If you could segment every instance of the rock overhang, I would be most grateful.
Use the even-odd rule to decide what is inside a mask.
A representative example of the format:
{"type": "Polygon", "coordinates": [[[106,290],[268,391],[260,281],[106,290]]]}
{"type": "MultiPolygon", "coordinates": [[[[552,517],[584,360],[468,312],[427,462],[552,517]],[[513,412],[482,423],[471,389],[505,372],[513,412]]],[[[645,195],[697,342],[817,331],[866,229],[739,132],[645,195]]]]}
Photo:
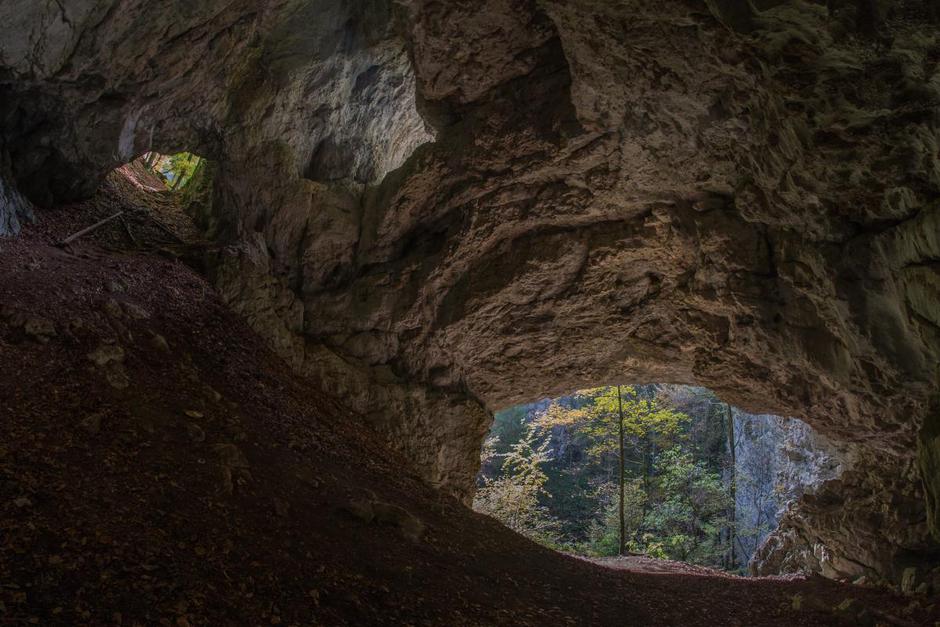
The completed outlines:
{"type": "MultiPolygon", "coordinates": [[[[319,0],[272,4],[210,2],[147,21],[140,3],[115,11],[111,2],[88,2],[63,9],[19,2],[22,33],[3,33],[3,177],[40,205],[81,196],[110,168],[148,148],[186,147],[218,161],[211,209],[216,238],[239,245],[217,261],[216,281],[224,294],[296,367],[313,372],[413,459],[430,481],[466,496],[490,409],[605,381],[652,380],[707,385],[742,407],[802,417],[820,431],[877,456],[883,467],[858,473],[850,493],[895,503],[880,524],[897,527],[904,511],[936,513],[936,475],[929,423],[938,392],[940,159],[937,155],[940,78],[936,17],[915,1],[879,2],[870,16],[853,3],[764,2],[736,12],[731,3],[626,3],[502,0],[479,3],[347,3],[319,0]]],[[[845,547],[847,530],[827,528],[826,512],[814,511],[808,525],[823,543],[845,547]]],[[[891,538],[890,545],[910,551],[915,540],[891,538]]],[[[914,535],[926,544],[925,524],[914,535]]]]}

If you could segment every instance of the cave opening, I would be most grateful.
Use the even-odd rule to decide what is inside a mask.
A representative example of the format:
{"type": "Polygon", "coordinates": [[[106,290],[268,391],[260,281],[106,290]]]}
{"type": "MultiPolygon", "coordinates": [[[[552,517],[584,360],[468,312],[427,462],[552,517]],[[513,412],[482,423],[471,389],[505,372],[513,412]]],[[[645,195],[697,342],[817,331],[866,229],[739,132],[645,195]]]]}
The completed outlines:
{"type": "Polygon", "coordinates": [[[181,191],[198,179],[206,164],[206,160],[197,154],[185,151],[169,154],[162,154],[158,152],[152,151],[145,154],[134,162],[146,171],[152,174],[164,184],[166,188],[172,191],[181,191]]]}
{"type": "Polygon", "coordinates": [[[498,411],[482,449],[474,508],[543,545],[633,571],[681,570],[685,565],[706,567],[742,575],[754,574],[762,557],[761,548],[792,501],[842,473],[837,452],[827,440],[799,419],[766,414],[752,414],[720,400],[710,389],[683,385],[650,384],[597,387],[498,411]]]}
{"type": "Polygon", "coordinates": [[[129,253],[154,252],[185,261],[198,270],[202,266],[197,248],[203,244],[206,225],[204,212],[211,204],[213,171],[212,162],[193,152],[161,153],[151,150],[113,169],[104,176],[93,195],[75,206],[75,216],[57,236],[56,245],[72,252],[92,246],[102,247],[111,252],[129,253]]]}

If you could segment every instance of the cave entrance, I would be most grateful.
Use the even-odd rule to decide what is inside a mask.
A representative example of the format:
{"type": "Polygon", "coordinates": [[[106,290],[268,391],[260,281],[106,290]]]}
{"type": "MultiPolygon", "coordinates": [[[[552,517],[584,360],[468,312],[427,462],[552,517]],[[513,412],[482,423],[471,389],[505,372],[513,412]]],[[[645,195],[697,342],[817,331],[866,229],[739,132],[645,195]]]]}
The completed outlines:
{"type": "Polygon", "coordinates": [[[205,159],[191,152],[182,152],[171,154],[163,154],[155,152],[148,152],[137,161],[142,167],[160,179],[167,188],[173,191],[181,191],[194,180],[205,165],[205,159]]]}
{"type": "Polygon", "coordinates": [[[95,195],[82,203],[82,222],[76,230],[64,234],[58,245],[72,247],[93,243],[112,251],[128,252],[137,251],[158,252],[191,262],[198,267],[200,256],[196,247],[204,243],[204,226],[198,223],[211,201],[212,172],[208,161],[193,153],[184,152],[168,155],[150,151],[112,170],[100,183],[95,195]]]}
{"type": "Polygon", "coordinates": [[[677,385],[658,384],[593,388],[497,412],[489,436],[484,443],[474,509],[539,542],[559,550],[606,561],[623,568],[650,571],[676,561],[745,574],[756,551],[776,526],[787,505],[803,493],[807,476],[819,481],[834,477],[838,467],[819,438],[799,419],[750,414],[723,402],[705,388],[677,385]],[[623,498],[619,479],[623,459],[623,498]],[[623,415],[622,449],[619,424],[623,415]]]}

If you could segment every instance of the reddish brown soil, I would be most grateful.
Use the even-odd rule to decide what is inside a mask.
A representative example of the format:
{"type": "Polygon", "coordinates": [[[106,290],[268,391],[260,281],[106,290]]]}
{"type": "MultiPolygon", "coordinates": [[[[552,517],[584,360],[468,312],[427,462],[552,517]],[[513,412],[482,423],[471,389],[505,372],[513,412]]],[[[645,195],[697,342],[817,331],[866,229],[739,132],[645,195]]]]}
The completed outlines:
{"type": "MultiPolygon", "coordinates": [[[[162,251],[161,232],[144,213],[130,225],[140,251],[119,251],[134,245],[121,224],[112,224],[66,251],[52,243],[138,199],[113,176],[95,202],[41,214],[42,222],[16,240],[0,242],[0,594],[0,625],[743,625],[931,624],[940,617],[929,601],[812,578],[758,580],[687,573],[649,574],[611,569],[544,549],[425,486],[338,402],[315,391],[317,386],[295,375],[221,302],[201,277],[162,251]],[[418,539],[393,517],[370,522],[349,503],[372,498],[404,508],[425,525],[418,539]],[[115,353],[114,345],[123,348],[123,364],[95,365],[87,355],[115,353]],[[856,599],[846,612],[832,609],[846,599],[856,599]],[[43,329],[42,317],[53,323],[54,335],[43,329]]],[[[161,194],[154,210],[172,212],[172,202],[161,194]]]]}
{"type": "Polygon", "coordinates": [[[630,554],[618,557],[600,558],[581,558],[608,568],[638,573],[657,574],[676,574],[731,578],[736,576],[729,573],[691,564],[669,560],[651,558],[646,556],[630,554]]]}

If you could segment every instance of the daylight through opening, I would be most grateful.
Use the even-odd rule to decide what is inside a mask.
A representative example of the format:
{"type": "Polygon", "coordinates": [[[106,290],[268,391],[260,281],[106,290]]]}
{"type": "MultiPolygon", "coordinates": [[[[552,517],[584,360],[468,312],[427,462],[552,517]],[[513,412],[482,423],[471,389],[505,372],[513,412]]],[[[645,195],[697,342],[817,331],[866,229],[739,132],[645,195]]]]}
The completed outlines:
{"type": "Polygon", "coordinates": [[[59,246],[71,249],[88,244],[96,244],[112,251],[159,251],[163,254],[192,261],[198,265],[198,256],[190,255],[192,246],[205,239],[199,229],[207,227],[203,209],[210,204],[212,171],[209,162],[196,154],[185,152],[168,155],[150,152],[114,169],[101,182],[94,197],[84,205],[89,217],[93,222],[67,234],[57,242],[59,246]]]}
{"type": "Polygon", "coordinates": [[[791,502],[818,484],[839,476],[840,464],[832,446],[800,420],[765,414],[750,414],[721,401],[713,392],[701,387],[655,384],[631,386],[604,386],[499,411],[483,447],[474,509],[493,517],[514,530],[552,548],[608,562],[627,569],[646,570],[664,568],[669,560],[745,574],[759,570],[762,548],[791,502]]]}
{"type": "Polygon", "coordinates": [[[191,183],[204,165],[205,160],[195,154],[188,152],[182,152],[166,155],[155,152],[149,152],[140,159],[141,164],[160,179],[168,189],[175,191],[181,190],[191,183]]]}

